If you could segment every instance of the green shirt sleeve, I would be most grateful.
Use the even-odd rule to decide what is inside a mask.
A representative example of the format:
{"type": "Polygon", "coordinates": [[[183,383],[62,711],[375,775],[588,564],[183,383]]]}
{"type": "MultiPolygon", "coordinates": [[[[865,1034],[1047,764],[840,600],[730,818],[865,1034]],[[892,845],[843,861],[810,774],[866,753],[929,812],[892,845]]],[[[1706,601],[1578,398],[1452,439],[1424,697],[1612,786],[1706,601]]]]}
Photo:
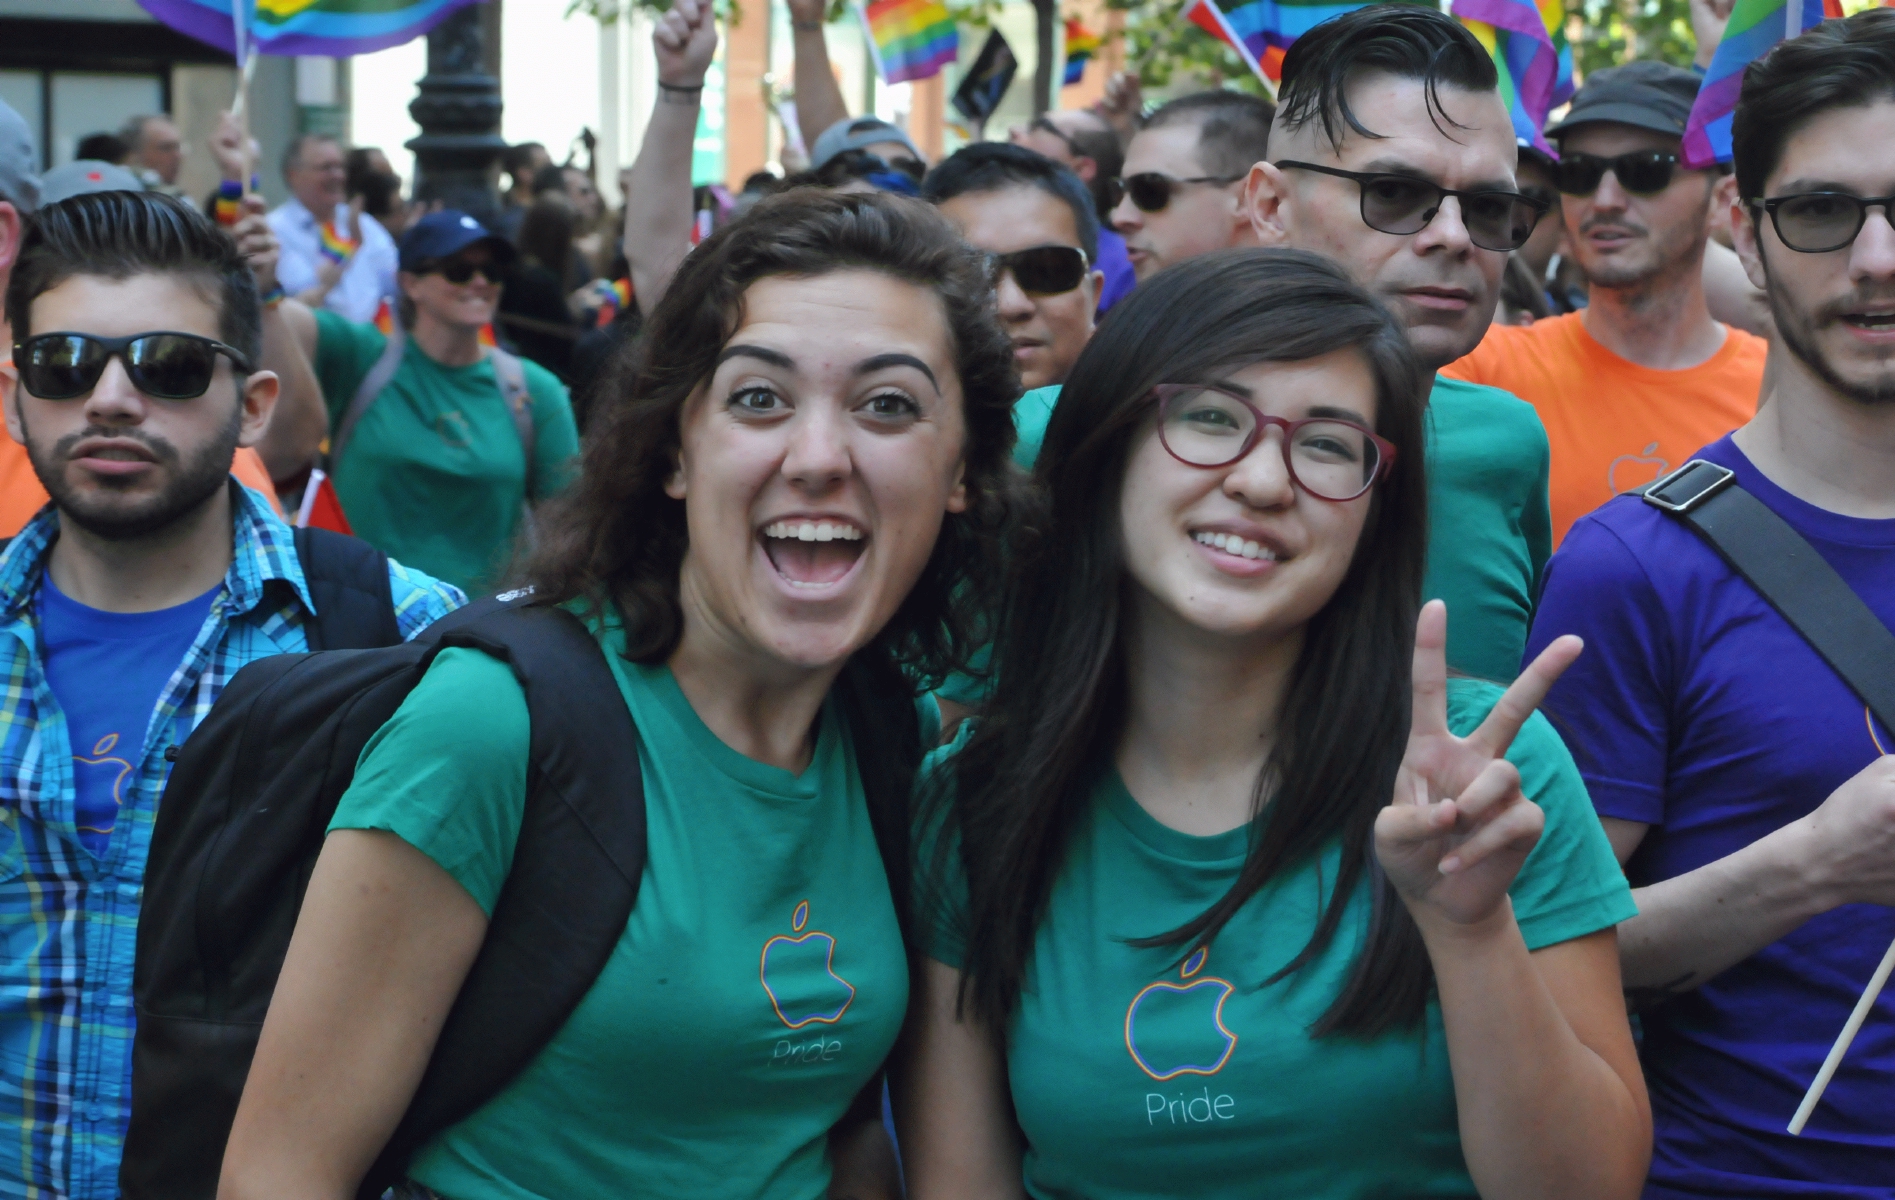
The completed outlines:
{"type": "Polygon", "coordinates": [[[341,799],[328,829],[384,830],[398,835],[454,877],[490,917],[510,867],[524,812],[530,727],[525,697],[509,666],[474,649],[445,648],[390,720],[366,744],[353,782],[341,799]]]}
{"type": "MultiPolygon", "coordinates": [[[[1506,756],[1519,770],[1524,794],[1540,806],[1546,817],[1540,840],[1527,858],[1510,891],[1516,921],[1529,950],[1536,950],[1609,928],[1638,914],[1630,889],[1592,805],[1571,755],[1545,716],[1535,712],[1521,728],[1506,756]]],[[[1477,727],[1503,693],[1496,685],[1453,679],[1449,686],[1449,727],[1462,737],[1477,727]]]]}
{"type": "Polygon", "coordinates": [[[316,309],[315,313],[318,332],[314,369],[323,392],[332,430],[336,425],[365,378],[387,345],[387,338],[371,324],[354,323],[327,309],[316,309]]]}
{"type": "Polygon", "coordinates": [[[545,499],[560,492],[576,478],[578,469],[579,439],[568,391],[555,375],[535,363],[521,358],[533,407],[535,435],[535,461],[533,465],[534,500],[545,499]]]}

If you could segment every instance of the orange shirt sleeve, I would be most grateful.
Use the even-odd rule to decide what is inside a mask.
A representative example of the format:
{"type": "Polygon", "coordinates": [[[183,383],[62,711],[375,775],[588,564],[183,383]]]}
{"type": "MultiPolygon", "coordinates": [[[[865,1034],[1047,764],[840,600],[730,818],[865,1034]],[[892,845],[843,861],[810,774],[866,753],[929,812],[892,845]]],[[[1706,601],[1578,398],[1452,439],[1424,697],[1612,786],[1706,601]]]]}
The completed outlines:
{"type": "MultiPolygon", "coordinates": [[[[0,437],[0,537],[10,538],[17,535],[25,525],[50,499],[33,470],[25,448],[8,437],[0,437]]],[[[262,493],[281,516],[282,510],[268,471],[258,454],[251,448],[238,448],[233,460],[232,471],[244,485],[262,493]]]]}

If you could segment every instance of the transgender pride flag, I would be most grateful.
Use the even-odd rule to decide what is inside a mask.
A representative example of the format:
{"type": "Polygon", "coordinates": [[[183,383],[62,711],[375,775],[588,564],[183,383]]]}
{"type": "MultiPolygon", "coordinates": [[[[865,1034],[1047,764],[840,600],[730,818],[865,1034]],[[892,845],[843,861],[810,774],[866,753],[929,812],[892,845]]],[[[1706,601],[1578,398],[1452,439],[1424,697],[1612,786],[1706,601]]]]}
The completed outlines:
{"type": "Polygon", "coordinates": [[[1686,167],[1701,169],[1732,160],[1731,123],[1746,67],[1785,37],[1795,37],[1826,19],[1844,15],[1839,0],[1737,0],[1688,120],[1683,146],[1686,167]]]}
{"type": "Polygon", "coordinates": [[[140,5],[162,24],[233,54],[237,51],[234,23],[238,15],[245,20],[250,52],[282,56],[345,57],[369,53],[407,42],[423,35],[456,10],[479,0],[139,0],[140,5]],[[243,5],[242,14],[233,13],[233,5],[243,5]]]}

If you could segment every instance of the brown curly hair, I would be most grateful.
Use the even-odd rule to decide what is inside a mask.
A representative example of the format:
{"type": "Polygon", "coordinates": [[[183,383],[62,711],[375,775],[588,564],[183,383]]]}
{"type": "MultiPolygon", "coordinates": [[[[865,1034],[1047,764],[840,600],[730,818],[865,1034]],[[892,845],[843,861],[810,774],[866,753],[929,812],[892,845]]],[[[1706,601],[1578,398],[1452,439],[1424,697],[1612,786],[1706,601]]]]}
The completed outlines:
{"type": "Polygon", "coordinates": [[[814,277],[841,270],[868,269],[928,288],[939,296],[947,320],[964,399],[966,511],[947,515],[931,556],[913,589],[867,650],[884,664],[901,666],[915,683],[930,683],[963,666],[985,639],[998,588],[1000,535],[1011,511],[1019,474],[1010,459],[1014,430],[1011,407],[1021,391],[1008,338],[998,323],[986,264],[929,205],[885,194],[844,194],[799,188],[767,199],[708,239],[687,258],[646,325],[644,336],[585,449],[581,479],[540,521],[539,544],[524,572],[542,604],[576,601],[595,613],[614,602],[625,619],[628,658],[651,665],[668,659],[683,634],[678,575],[687,543],[684,504],[663,491],[681,452],[680,415],[689,398],[712,374],[719,353],[743,321],[743,296],[753,283],[771,277],[814,277]]]}

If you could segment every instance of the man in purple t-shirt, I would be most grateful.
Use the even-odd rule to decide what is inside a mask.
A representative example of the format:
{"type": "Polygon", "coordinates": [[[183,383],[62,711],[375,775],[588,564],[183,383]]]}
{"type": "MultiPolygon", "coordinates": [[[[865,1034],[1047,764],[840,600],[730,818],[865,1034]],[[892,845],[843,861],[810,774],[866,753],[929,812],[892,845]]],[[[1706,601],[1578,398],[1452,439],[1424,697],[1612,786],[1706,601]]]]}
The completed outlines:
{"type": "MultiPolygon", "coordinates": [[[[1583,635],[1588,649],[1548,698],[1633,885],[1641,914],[1619,930],[1625,985],[1644,1018],[1643,1054],[1654,1112],[1656,1146],[1646,1197],[1895,1197],[1895,989],[1882,995],[1800,1138],[1785,1128],[1895,932],[1895,733],[1884,727],[1784,619],[1682,522],[1633,496],[1620,496],[1576,524],[1551,563],[1526,656],[1565,632],[1583,635]]],[[[1781,334],[1758,417],[1700,453],[1796,529],[1886,624],[1895,627],[1895,222],[1895,11],[1879,9],[1785,42],[1748,72],[1732,129],[1741,201],[1732,214],[1736,243],[1752,282],[1766,289],[1781,334]]]]}

